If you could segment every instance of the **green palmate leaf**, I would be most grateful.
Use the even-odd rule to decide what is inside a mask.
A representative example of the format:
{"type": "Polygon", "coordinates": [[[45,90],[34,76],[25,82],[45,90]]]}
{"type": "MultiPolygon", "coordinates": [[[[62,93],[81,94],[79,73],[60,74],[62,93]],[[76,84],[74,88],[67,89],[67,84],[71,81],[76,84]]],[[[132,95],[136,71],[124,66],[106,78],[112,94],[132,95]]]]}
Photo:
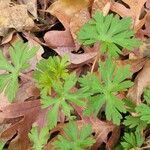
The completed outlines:
{"type": "Polygon", "coordinates": [[[123,99],[124,102],[127,110],[129,112],[135,112],[135,110],[136,104],[132,101],[129,99],[123,99]]]}
{"type": "Polygon", "coordinates": [[[89,74],[80,79],[79,80],[80,83],[82,88],[87,90],[91,95],[91,97],[89,97],[89,101],[86,109],[84,113],[89,116],[92,112],[93,113],[97,115],[100,109],[105,105],[105,112],[107,120],[112,120],[115,124],[119,125],[122,118],[122,117],[121,113],[125,113],[126,111],[125,104],[124,106],[124,101],[120,100],[117,96],[115,96],[117,92],[124,91],[128,90],[126,89],[132,86],[134,84],[130,81],[125,79],[128,79],[126,78],[131,77],[131,73],[129,70],[129,66],[121,67],[118,68],[115,63],[114,64],[110,58],[105,62],[101,63],[99,67],[99,71],[101,75],[102,79],[102,81],[101,81],[93,74],[89,74]],[[90,84],[89,82],[90,80],[90,84]]]}
{"type": "Polygon", "coordinates": [[[0,150],[3,150],[4,148],[5,142],[1,141],[0,142],[0,150]]]}
{"type": "Polygon", "coordinates": [[[118,17],[114,17],[112,14],[110,15],[105,16],[100,12],[97,11],[91,20],[82,27],[78,35],[78,38],[81,43],[85,45],[90,45],[96,43],[97,41],[100,42],[101,45],[101,49],[104,53],[108,51],[108,53],[110,56],[117,57],[121,52],[121,48],[125,48],[129,50],[133,50],[132,49],[140,46],[140,44],[139,40],[136,39],[135,40],[133,31],[131,29],[131,22],[132,22],[130,18],[126,18],[120,19],[118,17]]]}
{"type": "Polygon", "coordinates": [[[88,148],[92,146],[95,142],[95,141],[92,136],[91,133],[92,135],[92,129],[90,125],[85,125],[80,129],[78,129],[77,124],[73,122],[72,122],[68,124],[64,130],[64,135],[58,135],[58,140],[57,140],[54,142],[53,143],[54,148],[59,150],[83,150],[88,148]]]}
{"type": "Polygon", "coordinates": [[[123,137],[123,139],[121,143],[122,147],[123,145],[124,150],[131,150],[133,147],[133,149],[140,148],[142,145],[144,141],[144,139],[141,135],[140,132],[134,132],[136,133],[130,132],[132,133],[125,133],[123,137]]]}
{"type": "Polygon", "coordinates": [[[39,62],[36,67],[36,69],[34,73],[34,78],[36,79],[38,86],[41,90],[41,93],[46,94],[50,92],[51,91],[52,83],[62,79],[65,79],[68,75],[68,70],[66,69],[69,64],[68,59],[66,56],[61,59],[57,56],[55,57],[50,57],[50,58],[46,60],[44,59],[39,62]]]}
{"type": "Polygon", "coordinates": [[[48,113],[48,117],[49,127],[52,128],[56,126],[58,117],[58,113],[60,109],[64,114],[66,116],[70,119],[71,117],[71,111],[74,110],[72,106],[69,104],[71,103],[75,104],[79,106],[84,106],[87,104],[83,101],[83,97],[84,98],[89,96],[89,92],[88,94],[85,89],[78,90],[77,92],[71,92],[71,90],[75,85],[77,81],[77,78],[75,74],[70,74],[65,78],[64,82],[62,82],[58,81],[53,84],[53,88],[57,94],[57,96],[53,98],[48,96],[44,96],[43,94],[41,102],[43,107],[45,108],[51,106],[51,110],[48,113]]]}
{"type": "Polygon", "coordinates": [[[144,99],[149,105],[150,103],[150,88],[146,88],[144,91],[144,99]]]}
{"type": "Polygon", "coordinates": [[[42,150],[42,149],[45,145],[46,144],[49,137],[49,131],[48,127],[43,127],[40,132],[40,134],[37,127],[32,127],[32,128],[29,134],[28,135],[30,139],[33,143],[33,149],[36,150],[42,150]]]}
{"type": "Polygon", "coordinates": [[[141,130],[146,128],[147,126],[147,122],[146,122],[142,120],[141,120],[139,116],[135,117],[131,116],[127,116],[125,122],[124,120],[124,125],[129,126],[129,128],[136,128],[136,131],[141,131],[141,130]]]}
{"type": "Polygon", "coordinates": [[[0,92],[3,92],[3,90],[5,94],[11,102],[15,97],[16,93],[18,89],[18,81],[19,73],[24,70],[28,68],[29,66],[28,61],[35,55],[37,50],[36,49],[35,47],[31,48],[31,50],[28,46],[28,43],[23,43],[22,41],[18,41],[12,45],[9,49],[9,53],[11,58],[12,63],[9,63],[9,62],[5,57],[2,52],[1,50],[0,53],[0,70],[4,70],[5,72],[4,74],[0,74],[0,92]]]}
{"type": "Polygon", "coordinates": [[[139,115],[141,120],[145,121],[146,122],[148,123],[146,124],[150,124],[150,106],[149,106],[145,104],[140,104],[140,105],[136,107],[136,111],[139,115]]]}

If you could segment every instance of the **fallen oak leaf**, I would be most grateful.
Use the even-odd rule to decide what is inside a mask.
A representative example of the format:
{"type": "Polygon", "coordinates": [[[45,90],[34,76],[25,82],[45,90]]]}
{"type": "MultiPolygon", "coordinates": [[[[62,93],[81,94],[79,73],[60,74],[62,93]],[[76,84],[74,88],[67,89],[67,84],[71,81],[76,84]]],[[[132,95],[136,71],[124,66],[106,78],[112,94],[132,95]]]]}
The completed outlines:
{"type": "MultiPolygon", "coordinates": [[[[8,140],[10,140],[16,133],[21,147],[21,150],[27,150],[29,145],[29,141],[28,134],[30,130],[32,125],[36,120],[41,110],[40,106],[40,102],[39,100],[35,100],[33,101],[23,102],[19,103],[15,103],[5,107],[1,109],[0,116],[0,118],[7,119],[7,120],[10,119],[20,118],[19,121],[15,122],[15,120],[13,121],[11,126],[0,134],[0,138],[8,140]]],[[[5,124],[8,122],[4,122],[2,122],[5,124]]],[[[9,122],[10,123],[11,123],[11,119],[9,122]]]]}
{"type": "Polygon", "coordinates": [[[145,18],[144,18],[140,20],[141,12],[142,14],[142,9],[147,0],[122,0],[122,2],[123,2],[129,6],[130,8],[125,7],[124,5],[118,2],[114,2],[112,6],[111,5],[111,10],[117,13],[122,17],[131,17],[133,20],[133,26],[136,33],[139,29],[141,29],[144,24],[145,18]]]}
{"type": "Polygon", "coordinates": [[[144,88],[150,85],[150,59],[148,59],[144,66],[142,70],[137,76],[134,82],[135,82],[134,86],[129,89],[127,96],[129,98],[134,102],[137,104],[140,104],[141,102],[141,96],[144,90],[144,88]]]}

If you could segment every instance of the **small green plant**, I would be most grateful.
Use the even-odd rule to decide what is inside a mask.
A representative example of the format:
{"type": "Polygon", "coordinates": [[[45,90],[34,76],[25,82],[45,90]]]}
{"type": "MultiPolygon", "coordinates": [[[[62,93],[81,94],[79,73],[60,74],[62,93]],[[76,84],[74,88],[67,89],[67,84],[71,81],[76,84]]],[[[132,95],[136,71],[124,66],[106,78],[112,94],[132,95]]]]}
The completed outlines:
{"type": "Polygon", "coordinates": [[[92,146],[95,142],[94,138],[92,136],[92,129],[90,125],[83,125],[85,126],[80,129],[78,127],[76,123],[72,122],[70,122],[64,129],[64,134],[62,135],[58,135],[58,139],[54,142],[53,143],[54,148],[59,150],[84,150],[92,146]]]}
{"type": "Polygon", "coordinates": [[[125,106],[123,101],[121,100],[116,96],[117,92],[124,91],[128,90],[126,89],[132,86],[134,84],[130,81],[125,79],[131,77],[131,73],[129,70],[129,66],[121,67],[117,67],[115,63],[114,64],[110,58],[106,60],[106,62],[100,63],[99,70],[99,72],[101,75],[102,80],[100,81],[98,77],[97,77],[93,74],[89,74],[85,76],[79,80],[82,88],[88,88],[89,93],[91,93],[91,97],[89,99],[89,103],[88,101],[87,107],[84,113],[87,115],[91,115],[93,113],[97,115],[100,109],[105,105],[105,112],[107,120],[112,120],[115,124],[119,125],[122,118],[122,117],[121,113],[125,113],[126,111],[125,106]]]}
{"type": "Polygon", "coordinates": [[[37,49],[38,48],[34,47],[30,49],[28,46],[28,43],[23,43],[22,41],[18,41],[12,45],[9,49],[9,53],[11,58],[11,63],[6,59],[1,50],[0,53],[0,69],[5,71],[5,73],[1,74],[0,75],[0,92],[3,92],[3,90],[5,94],[11,102],[15,97],[16,93],[18,89],[19,84],[18,83],[18,78],[20,73],[29,67],[28,61],[36,54],[37,49]]]}
{"type": "Polygon", "coordinates": [[[51,92],[52,83],[57,81],[60,80],[64,79],[68,76],[68,72],[67,67],[69,65],[68,58],[65,56],[61,59],[57,56],[53,57],[48,57],[50,58],[46,60],[44,59],[42,60],[37,64],[36,69],[34,73],[34,77],[41,91],[41,94],[47,94],[51,92]]]}
{"type": "Polygon", "coordinates": [[[148,87],[146,90],[145,88],[144,95],[144,99],[146,103],[147,101],[147,104],[142,104],[141,104],[137,106],[132,110],[136,110],[133,112],[136,113],[136,116],[130,116],[132,115],[126,116],[126,117],[124,121],[124,125],[129,126],[129,128],[136,128],[136,131],[141,131],[141,130],[146,128],[148,125],[149,123],[150,125],[150,106],[148,104],[149,104],[150,96],[150,90],[148,87]]]}
{"type": "Polygon", "coordinates": [[[97,42],[100,42],[101,47],[101,51],[104,53],[108,51],[108,54],[113,57],[118,57],[118,54],[121,54],[121,48],[125,48],[129,50],[131,50],[140,46],[140,41],[134,38],[134,33],[131,29],[131,19],[129,18],[125,18],[119,19],[118,17],[114,17],[112,14],[110,15],[105,16],[100,12],[97,11],[91,20],[82,27],[78,35],[78,38],[80,42],[84,45],[89,45],[93,44],[97,42]]]}
{"type": "Polygon", "coordinates": [[[0,141],[0,150],[3,150],[5,143],[6,142],[0,141]]]}
{"type": "Polygon", "coordinates": [[[140,132],[132,132],[130,133],[126,133],[124,134],[123,139],[121,143],[122,146],[124,150],[128,150],[135,149],[136,150],[137,149],[138,150],[142,145],[144,141],[144,139],[141,135],[140,132]]]}
{"type": "Polygon", "coordinates": [[[32,127],[32,128],[29,134],[28,135],[30,139],[31,142],[32,140],[33,144],[33,148],[32,146],[33,150],[42,150],[42,149],[46,144],[49,137],[49,131],[48,127],[43,127],[40,131],[40,132],[39,134],[38,127],[32,127]]]}
{"type": "Polygon", "coordinates": [[[77,81],[77,78],[75,74],[74,73],[69,75],[65,78],[64,82],[58,81],[54,83],[53,84],[53,88],[56,93],[57,93],[55,97],[47,96],[42,96],[42,98],[41,103],[43,108],[45,108],[51,106],[51,110],[48,113],[48,119],[49,127],[51,128],[55,127],[57,123],[58,115],[59,110],[62,110],[63,114],[69,118],[71,118],[71,111],[75,110],[72,108],[71,103],[76,104],[76,105],[85,107],[86,105],[85,101],[83,99],[89,95],[86,91],[85,89],[78,90],[77,92],[71,92],[71,90],[75,85],[77,81]]]}

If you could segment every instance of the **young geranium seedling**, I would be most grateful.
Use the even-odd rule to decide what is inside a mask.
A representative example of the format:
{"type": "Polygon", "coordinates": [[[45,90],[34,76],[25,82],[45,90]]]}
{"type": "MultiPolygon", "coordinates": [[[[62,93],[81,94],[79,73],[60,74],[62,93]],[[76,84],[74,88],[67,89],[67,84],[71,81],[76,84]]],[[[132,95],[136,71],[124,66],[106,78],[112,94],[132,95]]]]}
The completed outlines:
{"type": "Polygon", "coordinates": [[[18,89],[19,84],[18,83],[18,79],[19,75],[21,72],[29,67],[28,61],[36,54],[37,49],[38,48],[34,47],[30,49],[28,46],[28,43],[24,43],[21,41],[16,41],[9,49],[9,53],[11,58],[11,62],[13,63],[9,63],[9,62],[5,57],[2,52],[1,50],[0,53],[0,70],[4,70],[5,72],[6,73],[0,74],[0,92],[3,92],[3,90],[5,94],[11,102],[15,97],[16,93],[18,89]]]}
{"type": "Polygon", "coordinates": [[[62,59],[61,59],[57,56],[53,57],[48,57],[50,58],[46,60],[44,59],[42,60],[37,64],[36,69],[34,73],[34,77],[41,91],[41,94],[47,94],[51,92],[52,83],[57,81],[60,80],[65,79],[68,75],[68,71],[67,66],[68,68],[69,62],[67,56],[62,57],[62,59]]]}
{"type": "Polygon", "coordinates": [[[135,150],[141,149],[140,148],[142,145],[144,141],[144,139],[141,135],[140,132],[132,132],[130,133],[125,133],[122,140],[121,144],[124,150],[129,150],[134,149],[132,150],[136,149],[135,150]]]}
{"type": "Polygon", "coordinates": [[[32,146],[33,150],[42,150],[42,149],[46,144],[49,137],[49,131],[48,127],[43,127],[39,133],[38,128],[39,127],[32,127],[32,128],[29,134],[28,135],[30,139],[33,143],[33,148],[32,146]]]}
{"type": "Polygon", "coordinates": [[[54,148],[60,150],[84,150],[91,147],[95,142],[94,138],[92,136],[92,129],[90,125],[85,125],[80,129],[78,129],[78,127],[76,123],[74,122],[70,122],[64,129],[64,134],[62,135],[58,135],[58,139],[54,142],[53,143],[54,148]]]}
{"type": "Polygon", "coordinates": [[[91,93],[91,95],[88,102],[87,107],[84,113],[87,115],[91,115],[93,112],[96,116],[103,105],[104,107],[105,105],[105,109],[106,119],[108,120],[112,120],[115,124],[119,125],[122,118],[122,117],[121,113],[125,113],[126,111],[126,109],[123,101],[121,100],[116,96],[117,92],[124,91],[128,90],[126,89],[132,86],[134,84],[129,80],[125,80],[130,77],[131,77],[131,73],[129,69],[129,66],[121,67],[117,67],[115,63],[109,58],[105,62],[101,62],[99,66],[99,72],[101,75],[102,80],[100,81],[98,77],[97,77],[93,74],[89,74],[85,76],[79,80],[82,88],[87,88],[89,93],[91,93]]]}
{"type": "Polygon", "coordinates": [[[56,96],[56,97],[47,96],[43,95],[41,101],[42,107],[45,108],[51,106],[51,108],[48,113],[48,123],[50,128],[51,128],[55,127],[57,123],[59,109],[60,110],[64,113],[65,117],[66,115],[69,119],[73,118],[71,116],[71,111],[73,111],[74,110],[71,104],[71,103],[79,106],[83,106],[83,108],[86,104],[84,100],[84,98],[88,97],[89,95],[90,94],[86,92],[86,89],[82,89],[75,92],[71,92],[71,90],[75,85],[77,81],[77,78],[75,74],[74,73],[69,75],[63,80],[65,81],[58,81],[53,83],[53,88],[57,95],[56,96]]]}
{"type": "Polygon", "coordinates": [[[110,56],[114,57],[118,57],[118,54],[121,54],[121,49],[124,48],[131,50],[134,48],[135,48],[139,47],[141,42],[135,38],[134,37],[134,33],[131,29],[131,19],[129,18],[125,18],[119,19],[118,17],[114,17],[113,14],[105,16],[104,17],[103,13],[97,11],[91,20],[84,25],[83,26],[79,32],[78,37],[79,40],[81,44],[86,45],[91,45],[97,42],[99,42],[101,47],[101,52],[105,53],[106,51],[110,56]]]}
{"type": "Polygon", "coordinates": [[[135,111],[134,111],[136,114],[136,116],[131,116],[133,115],[126,116],[125,120],[124,121],[124,125],[129,126],[129,128],[136,128],[136,131],[140,131],[146,128],[150,123],[150,108],[149,103],[150,105],[149,101],[150,103],[150,89],[148,88],[147,87],[144,91],[144,99],[146,103],[147,101],[147,104],[143,104],[143,103],[139,105],[134,108],[135,111]]]}

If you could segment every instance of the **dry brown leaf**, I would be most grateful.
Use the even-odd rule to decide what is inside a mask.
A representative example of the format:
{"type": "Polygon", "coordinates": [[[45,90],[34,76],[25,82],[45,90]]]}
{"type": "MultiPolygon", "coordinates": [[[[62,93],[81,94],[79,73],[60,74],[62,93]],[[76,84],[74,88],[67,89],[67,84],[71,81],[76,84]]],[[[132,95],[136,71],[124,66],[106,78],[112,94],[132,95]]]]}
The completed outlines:
{"type": "Polygon", "coordinates": [[[145,4],[147,0],[121,0],[130,7],[130,8],[125,7],[125,5],[118,2],[113,2],[115,3],[111,6],[111,10],[117,13],[122,17],[126,17],[127,16],[132,18],[133,20],[133,26],[135,31],[138,31],[144,24],[145,18],[141,19],[140,18],[141,15],[144,7],[144,3],[145,4]]]}
{"type": "Polygon", "coordinates": [[[75,109],[78,115],[80,116],[81,120],[76,122],[78,122],[79,125],[81,123],[82,125],[86,124],[90,124],[92,125],[93,133],[95,133],[95,136],[94,136],[96,140],[96,143],[92,146],[91,150],[97,150],[101,145],[101,144],[105,143],[106,145],[106,149],[109,150],[113,149],[113,148],[118,141],[120,136],[120,128],[117,126],[116,126],[110,122],[102,121],[98,119],[98,118],[91,115],[90,117],[85,116],[83,115],[83,111],[84,109],[80,107],[73,105],[73,106],[75,109]],[[111,136],[109,138],[108,136],[111,132],[111,136]]]}
{"type": "Polygon", "coordinates": [[[97,52],[92,52],[80,54],[73,54],[72,52],[74,49],[74,47],[59,47],[56,49],[55,50],[58,54],[58,55],[62,56],[66,55],[69,56],[69,59],[71,63],[75,64],[79,64],[83,63],[92,59],[96,56],[97,56],[97,52]]]}
{"type": "Polygon", "coordinates": [[[17,141],[18,148],[19,146],[21,150],[27,150],[29,145],[29,143],[28,134],[32,126],[32,125],[36,120],[38,116],[41,111],[40,105],[40,101],[39,100],[35,100],[33,101],[23,102],[19,103],[15,103],[5,107],[1,109],[0,115],[0,119],[7,119],[7,121],[2,123],[5,123],[3,124],[11,123],[11,126],[0,134],[0,138],[3,139],[10,140],[16,133],[17,135],[10,143],[11,148],[13,145],[14,140],[16,144],[17,141]]]}
{"type": "Polygon", "coordinates": [[[0,111],[2,107],[5,107],[11,103],[8,101],[8,99],[3,92],[1,93],[0,94],[0,111]]]}
{"type": "Polygon", "coordinates": [[[30,80],[26,81],[28,82],[22,84],[19,88],[17,92],[16,99],[15,97],[15,102],[24,102],[26,100],[31,99],[35,99],[39,97],[40,95],[40,91],[36,88],[35,83],[30,80]]]}
{"type": "Polygon", "coordinates": [[[27,10],[35,17],[36,20],[38,16],[37,15],[37,0],[18,0],[21,4],[25,4],[27,6],[27,10]]]}
{"type": "Polygon", "coordinates": [[[117,61],[117,65],[121,66],[130,65],[131,69],[130,69],[132,73],[135,73],[141,70],[145,64],[147,62],[148,58],[142,58],[140,59],[134,59],[122,60],[124,61],[121,60],[117,61]]]}
{"type": "Polygon", "coordinates": [[[149,9],[150,9],[150,0],[147,0],[146,4],[146,8],[149,9]]]}
{"type": "Polygon", "coordinates": [[[143,92],[144,88],[150,85],[150,59],[148,60],[147,61],[142,70],[137,76],[134,82],[135,82],[134,86],[133,87],[129,89],[127,96],[129,98],[135,102],[136,104],[140,104],[141,102],[141,96],[143,92]]]}
{"type": "Polygon", "coordinates": [[[47,45],[52,48],[63,47],[73,47],[75,46],[74,43],[73,39],[69,30],[68,29],[64,31],[51,31],[47,32],[44,36],[44,39],[47,45]]]}
{"type": "Polygon", "coordinates": [[[143,34],[149,37],[150,37],[150,11],[148,11],[145,18],[145,29],[143,30],[142,31],[143,34]]]}
{"type": "Polygon", "coordinates": [[[75,14],[73,18],[71,18],[70,23],[70,30],[72,37],[73,37],[76,49],[77,51],[80,47],[80,44],[77,39],[77,34],[82,26],[87,22],[88,22],[90,18],[90,14],[87,8],[86,9],[82,9],[82,10],[75,14]]]}
{"type": "Polygon", "coordinates": [[[148,38],[144,40],[142,45],[141,45],[139,49],[140,53],[143,57],[149,57],[150,59],[150,38],[148,38]]]}
{"type": "Polygon", "coordinates": [[[90,2],[88,1],[90,0],[81,0],[83,1],[79,0],[58,0],[54,2],[47,10],[48,11],[53,15],[57,17],[62,24],[63,24],[65,28],[68,28],[70,23],[71,18],[74,17],[75,14],[79,12],[79,11],[88,7],[90,2]]]}
{"type": "Polygon", "coordinates": [[[94,12],[98,10],[99,10],[103,12],[104,15],[107,15],[110,9],[111,5],[111,1],[109,0],[94,0],[92,7],[92,14],[96,13],[94,12]]]}
{"type": "Polygon", "coordinates": [[[34,27],[34,23],[32,19],[28,16],[27,9],[25,5],[22,5],[10,4],[10,2],[9,0],[5,1],[7,0],[1,0],[0,3],[0,36],[6,36],[10,29],[16,29],[17,31],[30,30],[34,27]]]}

